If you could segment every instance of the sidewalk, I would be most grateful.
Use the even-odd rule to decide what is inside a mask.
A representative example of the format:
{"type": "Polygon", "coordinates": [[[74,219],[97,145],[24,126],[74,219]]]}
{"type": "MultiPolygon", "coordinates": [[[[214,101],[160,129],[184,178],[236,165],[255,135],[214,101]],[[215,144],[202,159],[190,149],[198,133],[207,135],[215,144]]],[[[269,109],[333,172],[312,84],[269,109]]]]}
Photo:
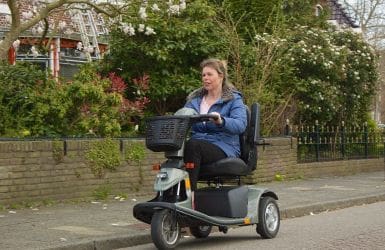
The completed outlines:
{"type": "MultiPolygon", "coordinates": [[[[59,204],[52,207],[46,207],[37,209],[26,209],[11,211],[0,211],[0,249],[73,249],[77,250],[94,249],[116,249],[151,242],[149,226],[134,219],[132,215],[132,207],[137,203],[146,200],[151,197],[136,199],[131,197],[124,201],[116,201],[85,203],[73,205],[67,204],[59,204]]],[[[385,191],[384,172],[374,172],[342,177],[319,178],[306,180],[286,181],[260,184],[259,186],[268,188],[278,194],[282,218],[290,218],[330,210],[381,201],[385,201],[385,191]]]]}

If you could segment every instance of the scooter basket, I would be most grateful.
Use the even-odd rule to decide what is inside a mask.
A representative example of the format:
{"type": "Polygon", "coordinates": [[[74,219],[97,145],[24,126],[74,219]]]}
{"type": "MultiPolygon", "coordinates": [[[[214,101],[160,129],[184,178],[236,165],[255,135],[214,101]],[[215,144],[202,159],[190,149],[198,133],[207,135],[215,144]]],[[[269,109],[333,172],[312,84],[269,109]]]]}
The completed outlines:
{"type": "Polygon", "coordinates": [[[146,147],[151,150],[155,152],[162,152],[179,150],[181,148],[186,135],[189,128],[189,121],[190,121],[188,116],[158,116],[156,117],[152,117],[147,120],[146,139],[146,147]]]}

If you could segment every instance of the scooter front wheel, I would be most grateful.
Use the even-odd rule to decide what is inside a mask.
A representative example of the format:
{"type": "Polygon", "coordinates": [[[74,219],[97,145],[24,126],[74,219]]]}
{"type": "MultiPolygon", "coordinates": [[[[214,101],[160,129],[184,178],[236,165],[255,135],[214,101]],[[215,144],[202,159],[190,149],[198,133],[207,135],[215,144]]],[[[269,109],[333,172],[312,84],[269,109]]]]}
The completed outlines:
{"type": "Polygon", "coordinates": [[[256,230],[258,234],[260,234],[262,238],[269,239],[274,238],[277,234],[279,230],[280,224],[280,214],[279,209],[277,203],[275,199],[271,197],[264,197],[260,200],[259,207],[259,211],[258,215],[259,219],[256,230]]]}
{"type": "Polygon", "coordinates": [[[155,212],[151,221],[151,234],[152,240],[155,245],[158,249],[171,249],[175,248],[179,241],[181,234],[181,229],[176,217],[175,213],[167,209],[166,209],[155,212]]]}

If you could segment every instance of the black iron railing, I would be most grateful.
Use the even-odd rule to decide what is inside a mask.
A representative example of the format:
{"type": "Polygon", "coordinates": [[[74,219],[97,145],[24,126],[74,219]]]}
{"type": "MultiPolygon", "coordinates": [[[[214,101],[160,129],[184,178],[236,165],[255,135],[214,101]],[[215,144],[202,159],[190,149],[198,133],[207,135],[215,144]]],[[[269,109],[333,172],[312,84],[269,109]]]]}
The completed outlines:
{"type": "Polygon", "coordinates": [[[365,123],[362,127],[346,128],[342,122],[341,126],[335,127],[320,126],[317,123],[313,126],[304,126],[296,128],[292,132],[292,136],[296,137],[298,142],[297,147],[297,156],[298,162],[307,162],[328,161],[354,159],[358,159],[379,158],[384,156],[384,135],[382,129],[369,129],[365,123]]]}

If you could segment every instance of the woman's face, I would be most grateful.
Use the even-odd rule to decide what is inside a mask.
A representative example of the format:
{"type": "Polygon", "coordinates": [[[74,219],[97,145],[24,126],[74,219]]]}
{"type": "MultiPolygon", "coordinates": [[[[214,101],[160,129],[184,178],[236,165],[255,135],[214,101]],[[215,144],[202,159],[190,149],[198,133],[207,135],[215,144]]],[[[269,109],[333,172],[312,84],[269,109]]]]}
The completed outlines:
{"type": "Polygon", "coordinates": [[[219,73],[213,68],[209,66],[207,66],[203,68],[202,73],[202,79],[203,87],[208,91],[214,90],[218,89],[222,87],[223,75],[219,73]]]}

